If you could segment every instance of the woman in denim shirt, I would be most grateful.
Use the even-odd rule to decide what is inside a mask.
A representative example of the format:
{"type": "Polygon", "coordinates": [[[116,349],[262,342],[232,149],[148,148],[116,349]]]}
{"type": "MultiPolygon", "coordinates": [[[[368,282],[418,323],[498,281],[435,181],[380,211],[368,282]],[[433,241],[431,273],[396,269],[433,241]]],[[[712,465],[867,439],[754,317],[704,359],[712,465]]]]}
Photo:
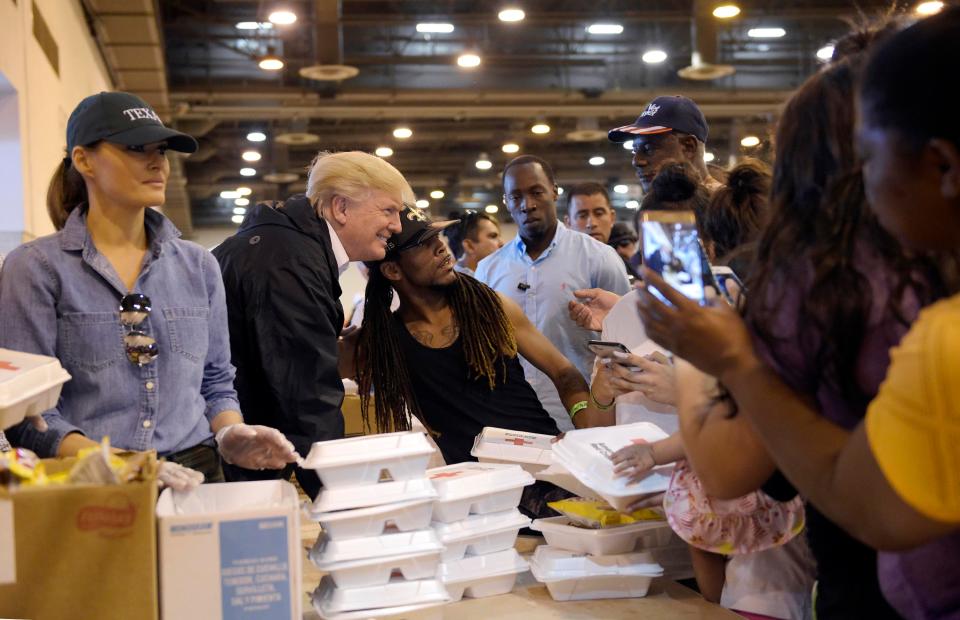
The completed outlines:
{"type": "Polygon", "coordinates": [[[157,450],[160,455],[200,470],[211,480],[220,477],[215,444],[224,460],[251,468],[279,468],[298,459],[293,447],[277,430],[243,424],[233,384],[223,284],[215,258],[201,246],[182,240],[173,224],[150,206],[163,205],[169,167],[164,151],[195,152],[198,143],[191,137],[165,127],[147,103],[127,93],[101,93],[84,99],[71,114],[67,130],[68,154],[55,173],[48,192],[48,210],[58,232],[22,245],[8,255],[0,280],[0,347],[58,357],[73,378],[64,387],[57,407],[42,414],[50,429],[42,433],[26,422],[7,431],[12,443],[32,449],[42,456],[68,456],[108,435],[114,447],[132,450],[157,450]]]}

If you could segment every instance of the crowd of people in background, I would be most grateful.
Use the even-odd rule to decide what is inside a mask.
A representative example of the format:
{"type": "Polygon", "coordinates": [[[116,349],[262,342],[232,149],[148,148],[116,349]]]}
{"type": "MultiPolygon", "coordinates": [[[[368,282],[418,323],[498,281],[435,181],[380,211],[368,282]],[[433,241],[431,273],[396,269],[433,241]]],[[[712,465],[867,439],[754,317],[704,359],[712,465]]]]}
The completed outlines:
{"type": "MultiPolygon", "coordinates": [[[[503,202],[518,231],[508,242],[495,216],[470,211],[439,222],[414,206],[415,195],[399,169],[363,152],[320,153],[311,165],[305,193],[253,208],[236,233],[211,253],[182,239],[169,220],[147,206],[161,204],[169,170],[165,150],[196,151],[196,140],[163,126],[155,115],[122,114],[148,105],[126,93],[101,93],[84,100],[69,119],[66,156],[54,176],[47,202],[58,233],[23,245],[8,256],[0,278],[0,346],[57,357],[72,376],[56,408],[6,431],[9,442],[47,456],[69,456],[109,435],[116,449],[155,450],[166,460],[165,482],[184,489],[205,480],[296,478],[311,498],[321,490],[319,478],[295,465],[313,442],[343,437],[343,379],[355,379],[369,426],[385,433],[423,424],[448,463],[469,460],[474,437],[489,426],[553,435],[581,428],[651,422],[670,435],[662,441],[631,446],[611,455],[619,475],[638,480],[657,465],[675,465],[668,491],[634,506],[660,506],[675,533],[689,545],[696,584],[703,596],[749,618],[960,618],[960,127],[942,61],[960,57],[960,7],[910,24],[895,20],[857,30],[836,44],[833,59],[793,93],[778,120],[773,162],[744,159],[725,170],[706,166],[709,125],[694,100],[676,95],[655,97],[634,122],[609,130],[611,142],[628,143],[644,198],[633,222],[619,221],[604,183],[569,186],[561,201],[558,180],[547,158],[519,155],[502,169],[503,202]],[[658,212],[690,214],[704,270],[685,269],[667,244],[644,256],[642,219],[658,212]],[[351,262],[360,262],[368,279],[363,303],[345,319],[338,280],[351,262]],[[666,282],[682,271],[703,276],[707,300],[691,299],[666,282]]],[[[525,492],[521,508],[533,517],[547,514],[546,502],[565,493],[543,482],[525,492]]]]}

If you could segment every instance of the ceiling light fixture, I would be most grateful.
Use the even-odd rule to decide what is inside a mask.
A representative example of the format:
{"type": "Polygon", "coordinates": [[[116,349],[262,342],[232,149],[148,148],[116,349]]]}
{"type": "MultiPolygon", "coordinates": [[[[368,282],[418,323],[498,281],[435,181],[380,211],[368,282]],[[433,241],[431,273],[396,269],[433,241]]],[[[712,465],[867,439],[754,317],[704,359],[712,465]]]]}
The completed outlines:
{"type": "Polygon", "coordinates": [[[289,25],[295,23],[297,20],[297,15],[291,11],[287,10],[277,10],[269,13],[268,20],[272,23],[278,25],[289,25]]]}
{"type": "Polygon", "coordinates": [[[428,200],[424,199],[420,199],[415,202],[417,207],[421,209],[425,209],[429,207],[430,206],[430,202],[428,200]]]}
{"type": "Polygon", "coordinates": [[[481,57],[474,53],[464,53],[457,57],[457,65],[463,68],[474,68],[480,65],[482,61],[481,57]]]}
{"type": "Polygon", "coordinates": [[[392,134],[395,138],[400,139],[407,139],[413,136],[413,130],[408,127],[398,127],[393,130],[392,134]]]}
{"type": "Polygon", "coordinates": [[[944,2],[940,1],[928,1],[926,2],[921,2],[915,7],[915,11],[917,14],[926,16],[935,14],[941,11],[944,6],[944,2]]]}
{"type": "Polygon", "coordinates": [[[231,217],[231,221],[236,224],[240,224],[244,221],[244,217],[245,216],[237,214],[239,215],[234,215],[231,217]]]}
{"type": "Polygon", "coordinates": [[[240,197],[244,197],[248,196],[253,193],[251,188],[244,186],[240,186],[235,191],[240,197]]]}
{"type": "Polygon", "coordinates": [[[625,150],[632,151],[633,147],[633,140],[628,140],[624,142],[623,141],[622,146],[625,150]]]}
{"type": "Polygon", "coordinates": [[[740,142],[742,146],[749,148],[755,147],[761,143],[760,138],[754,135],[749,135],[742,138],[740,142]]]}
{"type": "Polygon", "coordinates": [[[484,209],[486,213],[490,214],[494,214],[498,212],[499,208],[496,204],[487,204],[484,209]]]}
{"type": "Polygon", "coordinates": [[[491,169],[493,165],[489,159],[486,153],[481,153],[477,161],[475,162],[475,166],[477,169],[485,171],[491,169]]]}
{"type": "Polygon", "coordinates": [[[262,69],[268,71],[277,71],[283,69],[285,65],[284,61],[278,56],[271,52],[259,59],[258,66],[262,69]]]}
{"type": "Polygon", "coordinates": [[[614,192],[620,194],[624,194],[628,193],[629,189],[628,185],[623,184],[619,184],[614,186],[614,192]]]}
{"type": "Polygon", "coordinates": [[[375,151],[375,155],[382,158],[387,158],[393,155],[394,153],[393,149],[387,146],[378,146],[375,151]]]}
{"type": "Polygon", "coordinates": [[[531,132],[535,134],[542,135],[549,133],[551,129],[549,125],[544,122],[540,122],[535,124],[531,128],[531,132]]]}
{"type": "Polygon", "coordinates": [[[248,141],[255,142],[262,142],[266,140],[266,136],[263,132],[256,131],[248,133],[246,137],[248,141]]]}
{"type": "Polygon", "coordinates": [[[601,156],[594,156],[589,158],[588,163],[593,166],[600,166],[605,164],[605,158],[601,156]]]}
{"type": "Polygon", "coordinates": [[[245,207],[249,205],[250,204],[250,200],[249,199],[244,197],[240,197],[240,198],[235,199],[234,204],[238,207],[245,207]]]}
{"type": "Polygon", "coordinates": [[[559,185],[557,189],[558,191],[558,195],[563,195],[564,191],[563,187],[559,187],[559,185]]]}
{"type": "Polygon", "coordinates": [[[716,157],[714,153],[710,152],[705,152],[703,158],[706,163],[709,163],[714,161],[716,157]]]}
{"type": "Polygon", "coordinates": [[[241,196],[237,191],[233,190],[225,190],[220,192],[220,198],[224,199],[231,200],[238,198],[241,196]]]}
{"type": "Polygon", "coordinates": [[[247,211],[246,208],[242,207],[237,207],[233,209],[233,214],[241,216],[245,215],[247,211]]]}
{"type": "Polygon", "coordinates": [[[834,45],[827,45],[820,48],[816,53],[817,58],[822,61],[829,61],[832,59],[835,49],[834,45]]]}
{"type": "Polygon", "coordinates": [[[663,50],[653,49],[645,52],[641,57],[643,61],[648,64],[658,64],[664,62],[668,56],[663,50]]]}
{"type": "Polygon", "coordinates": [[[242,158],[244,161],[253,162],[259,161],[263,156],[257,151],[249,150],[242,153],[242,158]]]}
{"type": "Polygon", "coordinates": [[[748,37],[753,38],[780,38],[786,35],[785,29],[780,27],[761,27],[759,28],[752,28],[748,30],[748,37]]]}
{"type": "Polygon", "coordinates": [[[511,23],[522,21],[525,17],[525,12],[521,9],[513,7],[503,9],[499,12],[498,17],[501,21],[511,23]]]}
{"type": "Polygon", "coordinates": [[[588,26],[586,30],[589,34],[598,35],[617,35],[622,33],[624,29],[622,25],[610,23],[596,23],[588,26]]]}
{"type": "Polygon", "coordinates": [[[639,201],[635,200],[630,200],[625,202],[625,207],[629,209],[633,209],[634,210],[639,209],[640,205],[639,201]]]}
{"type": "Polygon", "coordinates": [[[735,17],[740,14],[741,10],[736,4],[723,4],[714,8],[713,13],[712,11],[713,16],[719,19],[727,19],[735,17]]]}
{"type": "Polygon", "coordinates": [[[257,22],[253,21],[244,21],[242,22],[238,22],[235,27],[241,30],[255,30],[260,28],[261,24],[257,22]]]}
{"type": "Polygon", "coordinates": [[[449,23],[418,23],[416,27],[417,32],[421,33],[440,34],[448,34],[454,31],[454,25],[449,23]]]}
{"type": "Polygon", "coordinates": [[[256,169],[250,167],[240,168],[239,174],[242,176],[249,177],[255,176],[257,173],[256,169]]]}
{"type": "Polygon", "coordinates": [[[502,152],[508,154],[513,154],[519,152],[520,148],[519,144],[513,143],[504,143],[501,148],[502,152]]]}
{"type": "Polygon", "coordinates": [[[437,189],[430,192],[430,197],[438,200],[444,198],[445,194],[442,190],[438,189],[437,189]]]}

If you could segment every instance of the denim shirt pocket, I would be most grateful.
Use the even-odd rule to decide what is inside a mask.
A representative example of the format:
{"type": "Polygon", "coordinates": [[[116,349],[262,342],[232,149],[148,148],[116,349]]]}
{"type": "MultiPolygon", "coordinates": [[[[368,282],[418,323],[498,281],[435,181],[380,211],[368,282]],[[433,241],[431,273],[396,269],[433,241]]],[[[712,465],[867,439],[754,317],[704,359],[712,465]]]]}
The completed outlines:
{"type": "Polygon", "coordinates": [[[179,308],[165,308],[161,310],[167,326],[171,350],[196,363],[201,363],[205,361],[209,345],[209,307],[183,307],[179,308]]]}
{"type": "Polygon", "coordinates": [[[60,321],[60,334],[63,344],[63,356],[70,366],[78,367],[88,372],[95,373],[125,360],[125,349],[123,340],[124,330],[119,321],[118,312],[95,312],[93,313],[67,313],[62,315],[60,321]]]}

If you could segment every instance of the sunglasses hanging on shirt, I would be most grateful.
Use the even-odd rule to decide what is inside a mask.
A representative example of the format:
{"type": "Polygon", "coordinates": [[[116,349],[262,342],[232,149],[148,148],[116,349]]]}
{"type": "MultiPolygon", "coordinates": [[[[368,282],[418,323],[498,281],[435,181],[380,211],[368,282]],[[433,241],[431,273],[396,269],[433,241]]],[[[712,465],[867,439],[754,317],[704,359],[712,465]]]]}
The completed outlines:
{"type": "Polygon", "coordinates": [[[124,344],[127,357],[131,362],[141,366],[153,362],[159,354],[158,346],[156,340],[139,328],[149,315],[152,309],[150,300],[147,296],[137,293],[125,295],[121,300],[119,310],[121,323],[127,331],[124,337],[124,344]]]}

